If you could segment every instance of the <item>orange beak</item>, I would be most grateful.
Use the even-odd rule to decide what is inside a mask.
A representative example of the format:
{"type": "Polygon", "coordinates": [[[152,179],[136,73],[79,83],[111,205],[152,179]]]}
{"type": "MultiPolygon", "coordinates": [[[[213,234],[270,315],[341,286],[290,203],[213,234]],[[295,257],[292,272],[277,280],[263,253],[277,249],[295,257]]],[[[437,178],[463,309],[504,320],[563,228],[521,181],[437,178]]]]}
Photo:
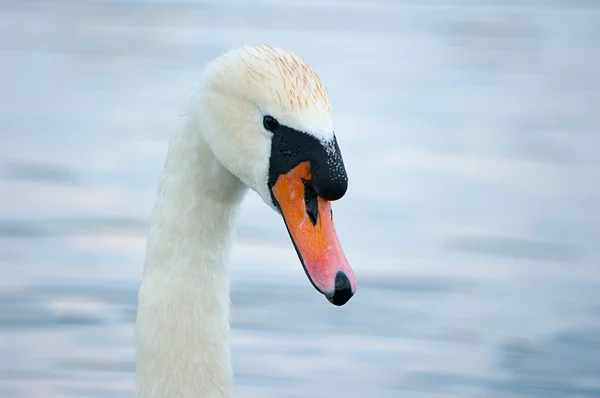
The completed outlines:
{"type": "Polygon", "coordinates": [[[309,162],[303,162],[287,173],[279,176],[272,189],[273,194],[277,201],[289,233],[307,275],[314,287],[328,298],[330,302],[336,305],[344,305],[356,291],[356,281],[352,270],[343,252],[335,231],[332,218],[331,203],[318,196],[311,185],[312,174],[309,162]]]}

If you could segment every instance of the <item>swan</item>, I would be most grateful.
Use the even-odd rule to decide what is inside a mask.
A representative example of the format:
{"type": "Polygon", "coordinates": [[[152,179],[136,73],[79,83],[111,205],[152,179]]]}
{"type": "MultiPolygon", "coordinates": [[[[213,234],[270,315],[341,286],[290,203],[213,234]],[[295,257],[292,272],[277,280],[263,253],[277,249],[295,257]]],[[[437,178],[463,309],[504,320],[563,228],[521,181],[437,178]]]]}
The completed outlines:
{"type": "Polygon", "coordinates": [[[356,292],[355,277],[341,247],[334,228],[330,202],[341,198],[347,191],[348,179],[332,123],[330,99],[320,78],[302,57],[294,53],[264,45],[241,47],[224,53],[205,66],[195,87],[185,103],[179,125],[170,141],[149,229],[142,280],[139,290],[136,324],[136,395],[140,398],[226,398],[230,396],[232,379],[229,345],[230,333],[230,303],[227,258],[230,250],[238,208],[248,188],[256,192],[265,203],[281,215],[305,272],[313,286],[335,306],[344,305],[356,292]]]}

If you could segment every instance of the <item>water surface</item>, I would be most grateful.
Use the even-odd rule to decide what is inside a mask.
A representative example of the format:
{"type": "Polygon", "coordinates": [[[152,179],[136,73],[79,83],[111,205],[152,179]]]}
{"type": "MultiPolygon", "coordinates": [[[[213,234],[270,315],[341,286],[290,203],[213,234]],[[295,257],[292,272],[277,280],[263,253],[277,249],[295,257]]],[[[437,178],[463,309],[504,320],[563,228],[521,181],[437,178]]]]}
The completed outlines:
{"type": "Polygon", "coordinates": [[[351,181],[346,197],[334,205],[338,234],[359,281],[359,292],[346,307],[334,308],[315,292],[305,277],[280,218],[253,194],[244,201],[231,265],[233,313],[233,350],[236,397],[581,397],[600,397],[600,190],[598,186],[600,112],[600,6],[584,1],[521,2],[497,1],[345,1],[163,2],[159,1],[5,2],[0,5],[0,392],[2,398],[133,397],[134,380],[133,322],[149,217],[167,145],[180,107],[203,64],[238,44],[263,42],[300,52],[322,76],[332,97],[336,131],[351,181]]]}

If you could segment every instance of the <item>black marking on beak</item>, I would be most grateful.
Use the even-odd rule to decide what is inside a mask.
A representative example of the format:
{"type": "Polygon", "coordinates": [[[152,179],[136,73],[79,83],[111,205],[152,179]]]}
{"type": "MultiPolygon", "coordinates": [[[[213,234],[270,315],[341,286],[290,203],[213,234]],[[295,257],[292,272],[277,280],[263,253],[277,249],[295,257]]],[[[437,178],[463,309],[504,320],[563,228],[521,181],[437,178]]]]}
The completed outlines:
{"type": "Polygon", "coordinates": [[[335,289],[332,295],[326,295],[326,298],[333,304],[337,306],[342,306],[350,300],[354,294],[352,290],[350,281],[346,275],[346,274],[341,271],[338,271],[335,278],[335,289]]]}
{"type": "Polygon", "coordinates": [[[271,145],[268,185],[274,205],[276,201],[272,193],[272,189],[280,175],[285,174],[307,160],[310,164],[312,176],[311,187],[318,196],[329,201],[337,200],[343,197],[347,190],[348,184],[348,178],[338,144],[335,135],[331,141],[323,142],[310,134],[292,128],[279,124],[272,130],[273,134],[271,145]]]}

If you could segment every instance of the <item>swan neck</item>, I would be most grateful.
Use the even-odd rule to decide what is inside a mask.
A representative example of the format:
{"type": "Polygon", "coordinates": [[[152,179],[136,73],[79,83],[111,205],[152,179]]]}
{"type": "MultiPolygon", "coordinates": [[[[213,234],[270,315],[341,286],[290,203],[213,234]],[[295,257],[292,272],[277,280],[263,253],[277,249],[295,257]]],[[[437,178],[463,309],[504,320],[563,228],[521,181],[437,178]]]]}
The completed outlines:
{"type": "Polygon", "coordinates": [[[243,184],[223,167],[210,150],[200,131],[189,126],[180,131],[171,141],[149,232],[143,278],[139,293],[136,333],[137,341],[137,397],[142,398],[191,397],[222,398],[229,397],[232,375],[229,350],[229,283],[226,262],[231,244],[236,213],[245,191],[243,184]]]}

